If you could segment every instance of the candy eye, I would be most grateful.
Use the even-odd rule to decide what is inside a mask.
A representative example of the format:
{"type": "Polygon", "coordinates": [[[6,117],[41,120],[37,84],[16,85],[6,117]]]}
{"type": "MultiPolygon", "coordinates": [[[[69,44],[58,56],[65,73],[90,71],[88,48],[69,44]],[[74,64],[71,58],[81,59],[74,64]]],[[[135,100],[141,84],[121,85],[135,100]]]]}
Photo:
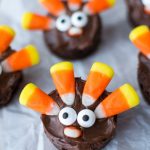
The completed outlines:
{"type": "Polygon", "coordinates": [[[89,128],[89,127],[93,126],[93,125],[95,122],[96,118],[94,112],[88,109],[83,109],[85,110],[80,111],[78,115],[77,120],[79,125],[85,128],[89,128]]]}
{"type": "Polygon", "coordinates": [[[59,114],[59,120],[62,124],[67,126],[71,125],[76,121],[77,117],[76,111],[72,108],[68,107],[66,107],[62,109],[59,114]]]}
{"type": "Polygon", "coordinates": [[[0,76],[2,73],[2,66],[0,64],[0,76]]]}
{"type": "Polygon", "coordinates": [[[71,25],[70,17],[66,15],[63,15],[59,17],[58,18],[56,21],[56,26],[59,31],[66,32],[68,30],[70,30],[68,29],[72,26],[71,25]]]}
{"type": "Polygon", "coordinates": [[[82,12],[78,11],[79,12],[76,12],[72,15],[71,20],[72,24],[77,27],[82,28],[80,27],[85,27],[86,26],[88,22],[88,18],[86,14],[82,12]]]}

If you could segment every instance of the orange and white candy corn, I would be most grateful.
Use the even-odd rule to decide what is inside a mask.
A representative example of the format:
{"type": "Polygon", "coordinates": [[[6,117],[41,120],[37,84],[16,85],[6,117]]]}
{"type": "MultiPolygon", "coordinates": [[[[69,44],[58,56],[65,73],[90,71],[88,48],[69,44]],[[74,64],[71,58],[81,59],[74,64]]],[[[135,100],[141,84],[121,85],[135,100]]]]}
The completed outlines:
{"type": "Polygon", "coordinates": [[[125,84],[119,88],[112,93],[107,97],[99,104],[95,110],[96,117],[99,118],[104,118],[113,116],[121,113],[138,105],[139,103],[139,99],[138,95],[134,89],[130,84],[125,84]]]}
{"type": "Polygon", "coordinates": [[[113,69],[109,66],[103,63],[97,62],[95,63],[94,63],[92,67],[88,76],[88,78],[85,85],[83,92],[82,100],[82,104],[85,106],[89,106],[93,104],[99,97],[104,91],[107,86],[111,80],[114,74],[114,73],[113,69]]]}
{"type": "Polygon", "coordinates": [[[7,51],[7,49],[14,38],[15,37],[15,33],[13,29],[8,26],[4,25],[1,25],[0,28],[0,54],[4,52],[6,49],[7,51]]]}
{"type": "Polygon", "coordinates": [[[116,0],[100,0],[102,1],[98,0],[91,0],[84,6],[83,10],[87,13],[90,14],[94,14],[99,13],[107,9],[111,8],[115,4],[116,0]]]}
{"type": "Polygon", "coordinates": [[[22,91],[19,99],[20,103],[21,104],[25,106],[34,110],[43,114],[52,115],[58,115],[59,111],[59,107],[55,101],[48,95],[40,89],[35,85],[31,83],[30,83],[26,85],[22,91]]]}
{"type": "Polygon", "coordinates": [[[53,81],[63,102],[68,105],[72,105],[74,103],[75,93],[75,82],[74,75],[73,64],[69,62],[60,62],[62,63],[58,63],[51,67],[50,72],[52,76],[53,81]]]}
{"type": "Polygon", "coordinates": [[[54,26],[54,21],[49,17],[36,14],[35,14],[28,12],[29,13],[25,13],[22,18],[22,26],[24,29],[35,30],[45,30],[52,29],[54,26]]]}
{"type": "Polygon", "coordinates": [[[68,0],[68,5],[70,9],[70,10],[74,11],[78,10],[81,6],[82,2],[82,0],[68,0]]]}
{"type": "Polygon", "coordinates": [[[19,71],[32,66],[38,64],[40,60],[38,52],[36,48],[32,45],[29,45],[27,46],[19,51],[18,51],[14,53],[4,60],[1,64],[4,72],[12,72],[19,71]]]}
{"type": "Polygon", "coordinates": [[[142,26],[137,27],[131,31],[130,35],[129,36],[129,37],[132,42],[143,54],[149,58],[150,58],[150,32],[149,27],[145,25],[140,25],[142,26]]]}
{"type": "Polygon", "coordinates": [[[60,1],[62,0],[39,0],[42,5],[48,10],[48,12],[55,16],[57,16],[62,15],[65,11],[65,7],[63,3],[63,2],[60,1]]]}
{"type": "Polygon", "coordinates": [[[81,130],[76,128],[77,127],[71,126],[67,126],[69,127],[65,127],[64,130],[64,135],[70,138],[76,138],[80,137],[82,133],[81,130]]]}

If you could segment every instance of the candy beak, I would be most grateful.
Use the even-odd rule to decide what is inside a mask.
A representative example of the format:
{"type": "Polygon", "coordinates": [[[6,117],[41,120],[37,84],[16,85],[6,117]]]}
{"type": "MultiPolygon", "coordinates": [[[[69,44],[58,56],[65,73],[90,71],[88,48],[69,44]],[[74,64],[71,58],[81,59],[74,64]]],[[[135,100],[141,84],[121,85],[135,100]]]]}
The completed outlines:
{"type": "Polygon", "coordinates": [[[70,138],[78,138],[82,135],[82,131],[79,129],[73,126],[68,126],[70,127],[65,127],[64,130],[64,135],[70,138]]]}
{"type": "Polygon", "coordinates": [[[81,28],[73,27],[71,27],[68,33],[70,36],[74,37],[78,37],[78,36],[82,35],[83,31],[81,28]]]}

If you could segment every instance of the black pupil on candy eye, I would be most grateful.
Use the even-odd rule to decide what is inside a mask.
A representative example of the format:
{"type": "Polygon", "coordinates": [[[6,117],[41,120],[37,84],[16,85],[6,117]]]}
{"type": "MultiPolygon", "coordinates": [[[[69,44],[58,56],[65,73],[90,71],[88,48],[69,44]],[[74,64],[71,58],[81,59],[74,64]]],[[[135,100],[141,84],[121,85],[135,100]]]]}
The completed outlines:
{"type": "Polygon", "coordinates": [[[66,21],[67,20],[63,19],[62,18],[61,23],[65,23],[66,21]]]}
{"type": "Polygon", "coordinates": [[[85,121],[88,121],[89,120],[89,116],[88,115],[84,115],[82,119],[85,121]]]}
{"type": "Polygon", "coordinates": [[[67,114],[69,113],[64,113],[63,116],[64,119],[67,119],[69,115],[67,114]]]}
{"type": "Polygon", "coordinates": [[[78,20],[82,21],[80,20],[82,20],[82,16],[78,16],[78,20]]]}

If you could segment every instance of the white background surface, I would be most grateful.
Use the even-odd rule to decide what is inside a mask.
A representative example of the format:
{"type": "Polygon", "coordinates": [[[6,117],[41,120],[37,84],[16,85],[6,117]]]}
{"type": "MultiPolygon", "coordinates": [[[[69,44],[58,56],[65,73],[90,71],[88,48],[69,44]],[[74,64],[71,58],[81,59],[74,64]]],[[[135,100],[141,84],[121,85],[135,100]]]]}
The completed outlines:
{"type": "MultiPolygon", "coordinates": [[[[73,62],[75,66],[75,75],[85,78],[91,66],[94,61],[102,61],[112,66],[116,73],[115,77],[107,88],[111,91],[120,86],[124,83],[127,82],[131,83],[139,93],[141,98],[141,102],[140,106],[121,115],[119,115],[118,122],[118,127],[114,139],[105,148],[105,150],[150,150],[150,107],[144,101],[141,95],[137,81],[137,77],[136,73],[137,69],[137,54],[138,52],[128,39],[128,35],[131,29],[126,17],[126,8],[123,0],[117,0],[117,5],[113,9],[102,14],[103,24],[103,39],[98,51],[93,55],[83,60],[73,62]]],[[[2,0],[0,7],[0,24],[7,24],[12,26],[16,30],[17,36],[11,46],[15,49],[19,49],[29,43],[35,44],[39,49],[41,56],[41,64],[38,66],[24,71],[25,77],[12,102],[6,107],[0,110],[0,150],[55,150],[55,148],[51,145],[43,132],[42,125],[39,114],[22,106],[18,102],[18,97],[21,90],[28,82],[32,82],[36,84],[46,92],[48,93],[54,88],[51,77],[49,75],[49,67],[53,64],[62,60],[58,58],[49,52],[43,40],[42,33],[40,32],[31,32],[22,30],[20,23],[22,14],[26,11],[34,11],[43,14],[47,12],[38,4],[37,0],[2,0]]]]}

